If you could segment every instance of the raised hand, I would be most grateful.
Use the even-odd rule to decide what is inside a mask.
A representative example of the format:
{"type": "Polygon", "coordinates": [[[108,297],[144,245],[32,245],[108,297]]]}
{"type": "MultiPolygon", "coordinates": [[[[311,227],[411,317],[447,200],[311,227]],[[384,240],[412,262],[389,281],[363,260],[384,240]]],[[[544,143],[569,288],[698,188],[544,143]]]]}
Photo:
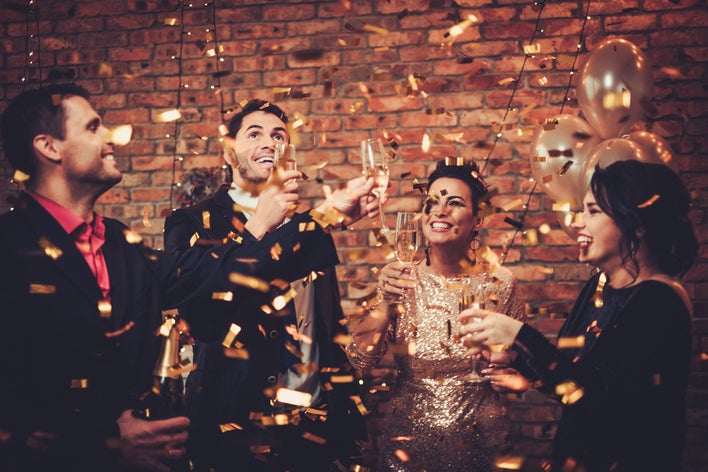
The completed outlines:
{"type": "Polygon", "coordinates": [[[292,170],[284,170],[276,168],[272,173],[266,185],[260,190],[258,204],[253,214],[244,227],[257,239],[262,238],[265,234],[281,225],[286,217],[291,216],[299,201],[299,186],[297,181],[301,176],[300,172],[292,170]]]}

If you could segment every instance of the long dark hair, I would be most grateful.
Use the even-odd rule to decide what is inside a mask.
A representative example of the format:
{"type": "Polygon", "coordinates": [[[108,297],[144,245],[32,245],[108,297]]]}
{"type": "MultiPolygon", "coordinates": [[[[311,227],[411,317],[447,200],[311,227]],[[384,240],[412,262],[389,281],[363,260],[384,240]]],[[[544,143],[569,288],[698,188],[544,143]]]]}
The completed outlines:
{"type": "Polygon", "coordinates": [[[690,207],[690,195],[677,174],[670,168],[662,164],[652,164],[632,160],[615,162],[604,169],[596,167],[590,185],[591,190],[600,208],[612,218],[621,232],[620,251],[624,266],[636,277],[639,269],[636,255],[641,243],[647,244],[647,253],[654,264],[665,273],[672,275],[683,275],[695,262],[698,250],[698,243],[688,214],[690,207]]]}

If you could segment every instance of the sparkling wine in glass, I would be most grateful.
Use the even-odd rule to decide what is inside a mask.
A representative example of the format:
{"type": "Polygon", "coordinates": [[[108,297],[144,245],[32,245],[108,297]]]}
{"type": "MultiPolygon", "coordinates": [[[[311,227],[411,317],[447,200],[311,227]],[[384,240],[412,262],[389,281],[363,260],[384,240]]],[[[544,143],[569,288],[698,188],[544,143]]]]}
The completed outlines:
{"type": "Polygon", "coordinates": [[[296,145],[282,142],[276,144],[274,158],[274,167],[280,167],[285,170],[297,170],[296,151],[295,146],[296,145]]]}
{"type": "MultiPolygon", "coordinates": [[[[466,309],[471,308],[484,308],[487,288],[487,273],[482,273],[477,277],[471,276],[469,284],[464,287],[461,294],[459,308],[460,313],[466,309]]],[[[488,381],[489,380],[479,374],[477,357],[470,357],[471,371],[468,375],[463,377],[463,381],[469,383],[476,383],[488,381]]],[[[466,348],[476,347],[482,349],[486,346],[482,343],[463,338],[462,341],[466,348]]],[[[481,321],[481,318],[475,317],[471,319],[475,322],[481,321]]]]}
{"type": "Polygon", "coordinates": [[[361,142],[362,164],[362,172],[365,177],[373,177],[375,185],[372,191],[378,198],[379,207],[381,219],[381,231],[386,232],[390,231],[385,222],[385,217],[381,200],[388,186],[389,178],[389,173],[388,164],[381,139],[366,139],[361,142]]]}
{"type": "Polygon", "coordinates": [[[419,214],[411,212],[397,212],[395,239],[395,250],[397,259],[404,264],[411,265],[415,257],[419,244],[419,234],[420,218],[419,214]]]}

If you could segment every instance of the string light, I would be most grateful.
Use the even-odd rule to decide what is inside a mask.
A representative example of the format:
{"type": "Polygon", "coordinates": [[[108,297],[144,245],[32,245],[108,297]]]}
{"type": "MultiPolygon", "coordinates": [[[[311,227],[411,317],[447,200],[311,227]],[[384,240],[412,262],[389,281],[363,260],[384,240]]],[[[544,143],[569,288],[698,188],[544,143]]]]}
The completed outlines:
{"type": "Polygon", "coordinates": [[[178,117],[174,119],[173,146],[172,175],[172,184],[170,190],[169,208],[174,210],[173,205],[174,189],[180,187],[175,183],[178,164],[179,162],[180,169],[184,158],[178,155],[178,144],[181,130],[179,116],[179,111],[181,107],[182,100],[183,78],[183,54],[185,38],[185,3],[182,1],[180,12],[180,39],[179,52],[176,58],[178,61],[178,84],[177,91],[176,110],[178,117]]]}
{"type": "Polygon", "coordinates": [[[560,113],[562,114],[564,109],[565,104],[569,99],[568,95],[572,84],[572,80],[574,76],[575,68],[582,46],[584,39],[584,32],[587,22],[590,18],[589,13],[591,2],[591,0],[588,0],[581,29],[580,36],[576,49],[573,61],[570,70],[568,83],[561,105],[560,113]]]}
{"type": "Polygon", "coordinates": [[[39,7],[38,0],[29,0],[25,10],[26,16],[25,24],[26,28],[25,43],[25,62],[22,75],[20,79],[23,93],[30,80],[32,66],[36,63],[37,69],[38,87],[42,86],[41,45],[39,29],[39,7]],[[31,43],[34,38],[35,47],[33,48],[31,43]],[[34,31],[31,30],[34,25],[34,31]]]}

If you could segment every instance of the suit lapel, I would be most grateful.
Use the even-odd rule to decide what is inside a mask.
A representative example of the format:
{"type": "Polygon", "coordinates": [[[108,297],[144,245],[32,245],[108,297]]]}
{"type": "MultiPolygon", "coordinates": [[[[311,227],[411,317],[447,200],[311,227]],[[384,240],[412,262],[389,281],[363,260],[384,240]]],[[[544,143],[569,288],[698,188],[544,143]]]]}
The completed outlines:
{"type": "Polygon", "coordinates": [[[234,212],[234,202],[228,194],[229,186],[223,185],[217,192],[214,197],[215,208],[213,213],[218,214],[219,218],[218,222],[215,222],[218,226],[214,228],[217,237],[222,238],[226,236],[229,232],[238,230],[233,223],[233,218],[237,218],[243,226],[247,221],[245,215],[241,212],[234,212]]]}
{"type": "Polygon", "coordinates": [[[109,274],[112,311],[111,321],[114,329],[117,329],[125,324],[126,314],[127,290],[127,257],[123,250],[123,246],[122,242],[125,236],[121,230],[115,228],[112,221],[104,219],[106,227],[106,235],[105,242],[102,248],[109,274]]]}
{"type": "Polygon", "coordinates": [[[46,252],[48,247],[53,247],[61,250],[61,256],[52,259],[65,276],[67,280],[74,284],[85,296],[92,300],[98,301],[102,298],[100,289],[95,277],[88,266],[84,258],[76,246],[74,240],[68,235],[57,221],[33,199],[25,196],[26,207],[22,209],[18,208],[19,214],[25,217],[26,224],[32,228],[37,237],[36,243],[46,252]]]}

